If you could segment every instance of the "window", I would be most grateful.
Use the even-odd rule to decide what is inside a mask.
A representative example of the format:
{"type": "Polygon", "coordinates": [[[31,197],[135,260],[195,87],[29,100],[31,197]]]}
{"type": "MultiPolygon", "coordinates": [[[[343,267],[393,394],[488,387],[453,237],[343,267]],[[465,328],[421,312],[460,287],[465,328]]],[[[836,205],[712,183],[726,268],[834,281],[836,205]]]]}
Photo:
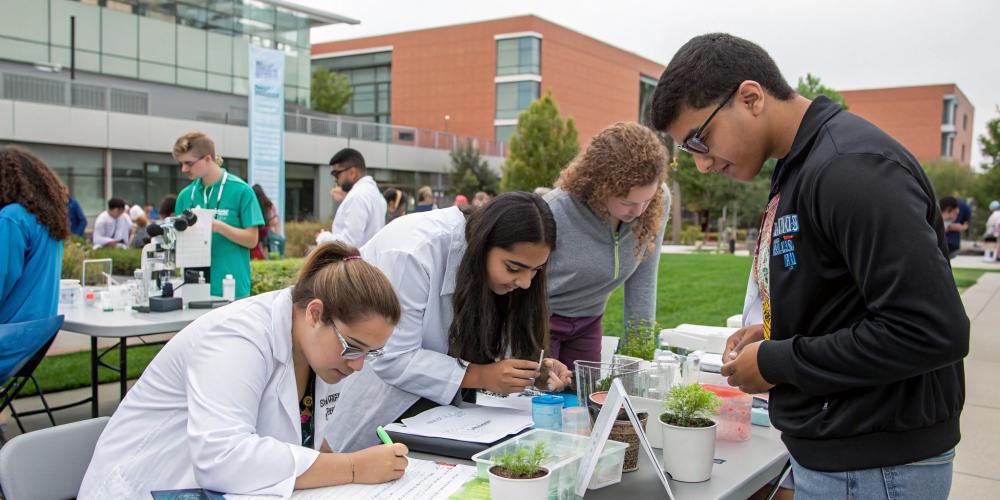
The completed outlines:
{"type": "Polygon", "coordinates": [[[961,149],[961,151],[960,162],[963,163],[965,162],[965,158],[966,148],[965,144],[962,144],[961,149]]]}
{"type": "Polygon", "coordinates": [[[104,190],[104,154],[101,150],[85,148],[36,144],[22,144],[41,158],[63,181],[70,188],[71,194],[81,205],[86,215],[92,219],[106,208],[106,198],[104,190]]]}
{"type": "Polygon", "coordinates": [[[522,38],[503,39],[497,41],[497,64],[496,75],[529,74],[540,74],[540,48],[541,40],[534,37],[520,37],[522,38]]]}
{"type": "Polygon", "coordinates": [[[968,118],[967,114],[964,114],[963,112],[963,128],[962,126],[963,131],[967,130],[967,122],[968,118]]]}
{"type": "Polygon", "coordinates": [[[516,125],[499,125],[495,127],[495,139],[497,142],[508,143],[510,138],[516,130],[516,125]]]}
{"type": "Polygon", "coordinates": [[[640,75],[639,110],[638,123],[646,123],[648,115],[651,98],[657,84],[657,79],[644,75],[640,75]]]}
{"type": "Polygon", "coordinates": [[[519,82],[508,82],[496,84],[496,119],[511,119],[515,118],[535,100],[539,98],[540,84],[534,81],[523,81],[519,82]]]}
{"type": "Polygon", "coordinates": [[[355,117],[362,121],[369,121],[379,123],[390,123],[391,113],[391,51],[328,58],[314,61],[315,67],[322,67],[347,77],[352,85],[354,92],[351,100],[344,109],[343,114],[355,117]]]}
{"type": "MultiPolygon", "coordinates": [[[[299,221],[314,219],[314,198],[317,167],[313,165],[286,163],[285,168],[285,221],[292,220],[299,221]]],[[[323,173],[327,172],[323,169],[323,173]]]]}
{"type": "Polygon", "coordinates": [[[945,158],[949,158],[953,156],[953,148],[955,136],[954,132],[944,132],[941,136],[941,157],[945,158]]]}
{"type": "Polygon", "coordinates": [[[943,109],[942,124],[947,125],[955,125],[957,109],[958,105],[957,100],[953,95],[944,96],[943,103],[943,109]]]}
{"type": "Polygon", "coordinates": [[[124,199],[129,203],[151,203],[158,206],[163,197],[171,193],[179,193],[189,182],[176,162],[167,154],[144,153],[125,151],[113,151],[112,156],[112,192],[114,196],[124,199]]]}

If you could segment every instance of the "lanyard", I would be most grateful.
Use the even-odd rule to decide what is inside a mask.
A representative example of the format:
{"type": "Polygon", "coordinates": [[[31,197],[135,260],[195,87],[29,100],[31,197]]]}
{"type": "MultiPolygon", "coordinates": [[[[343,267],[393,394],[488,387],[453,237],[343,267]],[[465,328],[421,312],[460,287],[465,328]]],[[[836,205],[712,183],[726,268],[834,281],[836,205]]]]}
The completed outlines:
{"type": "MultiPolygon", "coordinates": [[[[226,183],[228,178],[228,172],[224,172],[224,176],[223,176],[219,191],[217,193],[216,208],[218,208],[221,201],[221,197],[226,183]]],[[[207,189],[203,188],[203,206],[199,208],[209,208],[208,203],[208,198],[209,194],[207,189]]],[[[194,190],[192,189],[190,194],[192,206],[195,202],[194,194],[194,190]]]]}

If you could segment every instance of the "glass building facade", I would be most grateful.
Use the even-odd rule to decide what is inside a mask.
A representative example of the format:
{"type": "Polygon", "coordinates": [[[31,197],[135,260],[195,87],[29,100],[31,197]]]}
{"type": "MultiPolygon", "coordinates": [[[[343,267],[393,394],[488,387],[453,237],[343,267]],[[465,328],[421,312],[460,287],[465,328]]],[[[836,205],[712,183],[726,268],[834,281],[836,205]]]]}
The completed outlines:
{"type": "Polygon", "coordinates": [[[196,0],[174,1],[151,0],[0,0],[0,59],[69,69],[71,62],[71,18],[75,24],[75,66],[77,70],[246,96],[248,89],[248,51],[251,44],[285,52],[285,96],[288,101],[308,106],[310,90],[310,26],[318,24],[309,15],[266,2],[251,0],[196,0]]]}
{"type": "Polygon", "coordinates": [[[392,51],[380,51],[371,53],[357,54],[319,59],[315,61],[316,67],[322,67],[348,78],[354,91],[352,97],[341,114],[354,117],[359,120],[387,124],[391,123],[391,67],[392,51]]]}

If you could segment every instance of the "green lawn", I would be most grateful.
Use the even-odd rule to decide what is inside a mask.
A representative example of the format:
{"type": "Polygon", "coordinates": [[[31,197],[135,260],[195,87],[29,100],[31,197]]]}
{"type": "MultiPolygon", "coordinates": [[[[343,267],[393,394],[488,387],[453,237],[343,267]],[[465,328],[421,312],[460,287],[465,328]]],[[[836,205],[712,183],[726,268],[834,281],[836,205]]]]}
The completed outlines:
{"type": "MultiPolygon", "coordinates": [[[[46,357],[35,371],[35,376],[45,393],[90,386],[90,350],[87,351],[46,357]]],[[[162,345],[134,346],[128,349],[128,373],[130,379],[137,379],[145,368],[162,347],[162,345]]],[[[98,371],[98,377],[101,382],[110,382],[118,380],[118,374],[102,367],[98,371]]],[[[118,353],[116,349],[102,358],[109,365],[118,367],[118,353]]],[[[21,394],[26,395],[35,393],[34,387],[30,382],[21,394]]]]}
{"type": "MultiPolygon", "coordinates": [[[[724,326],[728,316],[741,313],[752,258],[729,255],[699,254],[666,254],[661,256],[658,277],[657,310],[657,322],[662,327],[673,327],[683,323],[714,325],[724,326]]],[[[623,289],[619,288],[611,297],[606,308],[603,324],[605,334],[619,336],[624,329],[623,308],[623,289]]]]}
{"type": "MultiPolygon", "coordinates": [[[[657,319],[660,327],[672,327],[682,323],[690,323],[723,326],[729,316],[741,313],[751,259],[747,257],[707,254],[662,254],[658,278],[657,319]]],[[[36,376],[46,392],[89,386],[89,352],[46,357],[36,371],[36,376]]],[[[607,335],[620,335],[623,330],[623,290],[619,289],[609,299],[604,320],[604,330],[607,335]]],[[[129,378],[137,378],[162,346],[141,346],[128,349],[129,378]]],[[[954,269],[956,285],[963,291],[974,284],[985,271],[974,269],[954,269]]],[[[98,375],[102,382],[116,381],[116,374],[101,368],[98,375]]],[[[117,353],[113,352],[104,357],[109,364],[117,365],[117,353]]]]}
{"type": "Polygon", "coordinates": [[[968,288],[975,284],[982,275],[987,272],[992,272],[982,269],[954,268],[953,273],[956,284],[960,292],[964,292],[968,288]]]}

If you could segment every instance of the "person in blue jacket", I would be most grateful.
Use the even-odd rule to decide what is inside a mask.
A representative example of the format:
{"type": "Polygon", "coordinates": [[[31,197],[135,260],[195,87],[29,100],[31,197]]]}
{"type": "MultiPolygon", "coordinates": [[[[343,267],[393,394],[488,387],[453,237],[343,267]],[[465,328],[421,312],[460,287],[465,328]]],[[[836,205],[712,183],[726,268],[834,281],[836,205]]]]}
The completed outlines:
{"type": "MultiPolygon", "coordinates": [[[[48,339],[26,338],[24,330],[2,328],[6,325],[51,317],[57,313],[63,244],[69,233],[69,221],[66,210],[68,198],[63,184],[52,170],[39,158],[25,149],[10,146],[0,148],[0,365],[4,364],[6,356],[30,344],[42,345],[48,339]]],[[[51,333],[39,331],[39,336],[51,333]]]]}
{"type": "Polygon", "coordinates": [[[68,199],[67,211],[68,209],[69,227],[70,233],[76,235],[84,237],[86,228],[88,224],[86,216],[80,204],[75,198],[71,196],[68,186],[64,187],[64,191],[67,195],[68,199]]]}

